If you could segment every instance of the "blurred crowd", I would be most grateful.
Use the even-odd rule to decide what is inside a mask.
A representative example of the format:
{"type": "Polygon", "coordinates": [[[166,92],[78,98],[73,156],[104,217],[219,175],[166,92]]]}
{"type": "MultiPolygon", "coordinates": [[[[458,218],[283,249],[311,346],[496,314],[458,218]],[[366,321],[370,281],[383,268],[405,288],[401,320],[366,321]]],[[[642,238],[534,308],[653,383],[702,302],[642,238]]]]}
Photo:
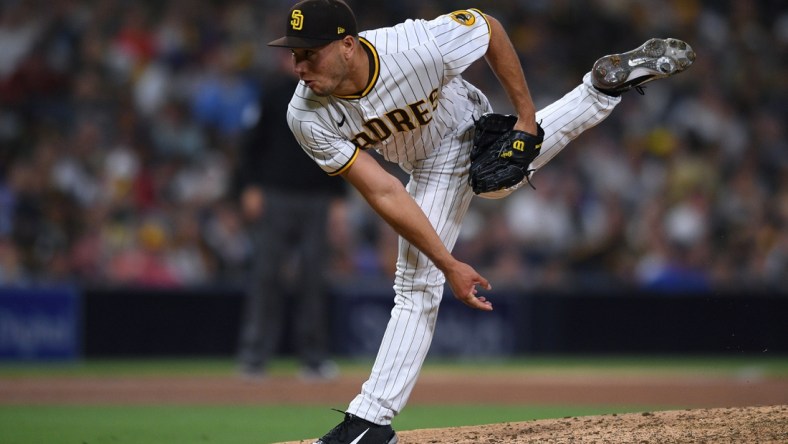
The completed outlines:
{"type": "MultiPolygon", "coordinates": [[[[479,1],[475,2],[435,1],[365,2],[350,0],[362,30],[388,25],[410,18],[429,18],[461,8],[476,7],[500,19],[516,44],[536,106],[544,106],[577,85],[599,56],[631,49],[652,36],[676,37],[691,43],[699,57],[687,74],[647,85],[644,96],[630,91],[609,119],[581,136],[533,177],[534,189],[526,187],[503,201],[475,199],[455,252],[482,272],[498,288],[616,288],[623,286],[672,291],[757,290],[782,291],[788,283],[788,143],[786,139],[788,12],[781,1],[645,0],[479,1]]],[[[280,53],[264,44],[282,33],[289,0],[159,0],[0,0],[0,286],[65,281],[85,286],[193,286],[241,281],[254,252],[238,202],[238,146],[256,113],[260,95],[266,93],[266,79],[278,75],[280,53]]],[[[353,194],[333,212],[328,235],[332,244],[331,266],[325,272],[344,284],[358,278],[391,277],[397,237],[353,194]]],[[[505,95],[482,60],[463,75],[486,92],[499,112],[511,111],[505,95]]]]}

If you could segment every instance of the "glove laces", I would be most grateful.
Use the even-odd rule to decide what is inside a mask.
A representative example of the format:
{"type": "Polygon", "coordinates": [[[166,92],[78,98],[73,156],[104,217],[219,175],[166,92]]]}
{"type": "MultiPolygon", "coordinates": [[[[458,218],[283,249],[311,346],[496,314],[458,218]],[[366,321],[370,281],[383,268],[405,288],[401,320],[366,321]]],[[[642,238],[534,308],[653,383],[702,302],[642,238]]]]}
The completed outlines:
{"type": "Polygon", "coordinates": [[[525,171],[525,179],[528,185],[534,190],[536,190],[535,186],[533,184],[530,180],[530,177],[531,173],[536,171],[536,169],[529,169],[525,171]]]}

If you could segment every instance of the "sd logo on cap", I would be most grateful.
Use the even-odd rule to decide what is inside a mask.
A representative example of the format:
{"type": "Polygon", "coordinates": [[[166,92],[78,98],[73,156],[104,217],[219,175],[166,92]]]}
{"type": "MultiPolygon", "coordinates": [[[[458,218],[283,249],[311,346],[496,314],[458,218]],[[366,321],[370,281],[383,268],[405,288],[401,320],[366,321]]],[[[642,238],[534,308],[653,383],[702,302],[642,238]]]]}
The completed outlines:
{"type": "Polygon", "coordinates": [[[304,0],[294,5],[290,10],[287,21],[286,35],[269,43],[268,46],[295,48],[309,48],[323,46],[333,41],[341,39],[348,35],[357,35],[357,28],[355,16],[349,6],[343,0],[304,0]]]}

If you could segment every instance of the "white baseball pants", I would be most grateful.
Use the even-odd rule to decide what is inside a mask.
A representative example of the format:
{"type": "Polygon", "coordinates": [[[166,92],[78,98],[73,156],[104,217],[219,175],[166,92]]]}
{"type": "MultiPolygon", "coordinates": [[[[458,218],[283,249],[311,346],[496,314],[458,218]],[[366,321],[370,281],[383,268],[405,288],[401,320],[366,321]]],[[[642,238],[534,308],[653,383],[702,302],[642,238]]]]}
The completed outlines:
{"type": "MultiPolygon", "coordinates": [[[[363,385],[361,392],[349,405],[348,412],[377,424],[389,424],[405,405],[415,384],[430,346],[444,287],[445,277],[422,252],[400,237],[398,259],[394,287],[396,293],[394,306],[369,378],[363,385]]],[[[471,115],[478,117],[488,109],[469,103],[468,120],[459,126],[459,131],[445,140],[443,145],[424,160],[402,167],[411,174],[407,189],[425,213],[448,249],[452,249],[458,237],[461,224],[474,194],[468,184],[469,157],[473,136],[471,115]]],[[[541,168],[578,135],[604,120],[620,101],[620,97],[612,97],[599,92],[590,84],[590,74],[586,74],[581,84],[557,101],[537,112],[536,119],[543,127],[545,136],[540,154],[532,164],[532,168],[541,168]]]]}

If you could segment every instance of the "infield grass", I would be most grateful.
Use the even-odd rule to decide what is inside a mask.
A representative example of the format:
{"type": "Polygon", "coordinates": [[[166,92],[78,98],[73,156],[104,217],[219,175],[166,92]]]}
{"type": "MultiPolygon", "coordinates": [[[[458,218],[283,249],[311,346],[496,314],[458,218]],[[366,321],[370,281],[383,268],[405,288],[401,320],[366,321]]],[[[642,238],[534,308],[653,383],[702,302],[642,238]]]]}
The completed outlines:
{"type": "MultiPolygon", "coordinates": [[[[144,406],[104,405],[3,405],[0,389],[0,444],[58,443],[93,444],[157,444],[198,443],[259,444],[318,437],[341,420],[341,415],[331,410],[333,406],[271,405],[237,406],[148,405],[144,406]]],[[[758,375],[782,378],[788,377],[788,356],[760,356],[724,357],[530,357],[494,362],[429,359],[424,368],[425,373],[481,373],[488,376],[513,372],[525,374],[584,374],[637,373],[727,375],[758,375]]],[[[675,406],[634,406],[436,405],[410,405],[396,420],[397,431],[575,416],[671,409],[675,406]]],[[[73,363],[0,363],[0,379],[12,384],[14,378],[61,376],[92,377],[163,375],[234,375],[235,363],[229,359],[150,359],[146,360],[91,360],[73,363]]],[[[371,364],[369,360],[339,361],[343,373],[367,375],[371,364]]],[[[298,368],[293,360],[280,360],[271,369],[272,374],[294,374],[298,368]]]]}
{"type": "MultiPolygon", "coordinates": [[[[0,442],[8,444],[57,443],[92,444],[165,444],[188,443],[235,444],[261,444],[319,437],[341,420],[341,415],[326,407],[304,406],[257,406],[251,407],[217,406],[0,406],[0,442]]],[[[640,408],[549,406],[486,406],[453,405],[449,406],[411,406],[397,418],[396,427],[399,431],[427,428],[445,427],[585,415],[644,410],[640,408]]]]}

